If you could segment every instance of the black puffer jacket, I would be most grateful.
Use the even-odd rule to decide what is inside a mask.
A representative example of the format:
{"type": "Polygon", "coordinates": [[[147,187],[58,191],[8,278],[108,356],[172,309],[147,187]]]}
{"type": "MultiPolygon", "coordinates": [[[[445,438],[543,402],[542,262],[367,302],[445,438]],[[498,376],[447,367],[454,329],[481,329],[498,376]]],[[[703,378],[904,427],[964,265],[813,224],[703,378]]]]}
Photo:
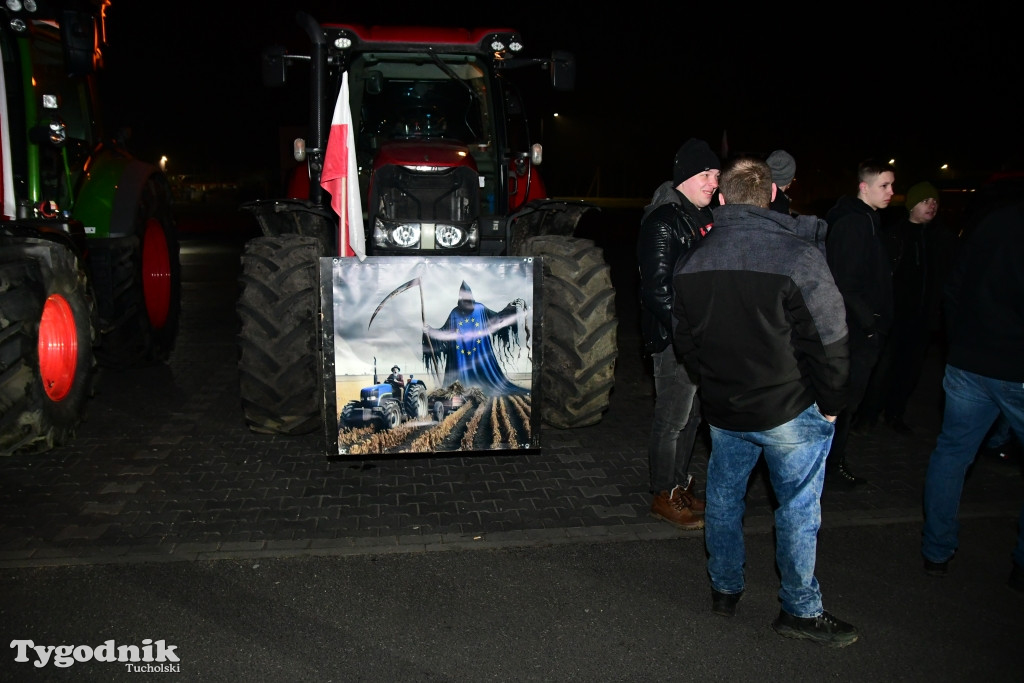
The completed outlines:
{"type": "Polygon", "coordinates": [[[675,265],[680,256],[711,229],[713,218],[710,208],[697,208],[669,182],[664,182],[655,192],[651,203],[644,210],[638,241],[637,251],[640,279],[641,327],[644,339],[644,351],[649,354],[661,352],[672,343],[672,278],[675,265]]]}

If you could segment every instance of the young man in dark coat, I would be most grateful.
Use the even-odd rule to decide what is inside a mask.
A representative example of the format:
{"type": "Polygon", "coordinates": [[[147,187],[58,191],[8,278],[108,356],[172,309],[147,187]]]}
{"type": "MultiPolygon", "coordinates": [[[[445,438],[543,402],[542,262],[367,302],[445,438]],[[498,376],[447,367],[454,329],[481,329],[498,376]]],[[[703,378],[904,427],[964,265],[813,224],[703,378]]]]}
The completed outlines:
{"type": "Polygon", "coordinates": [[[854,474],[847,464],[847,443],[854,416],[867,388],[872,371],[878,360],[892,321],[892,280],[890,263],[881,239],[879,210],[887,207],[893,196],[894,172],[886,162],[867,160],[858,165],[858,195],[841,197],[827,215],[828,231],[826,244],[828,265],[843,298],[849,331],[850,381],[846,407],[839,416],[828,460],[829,480],[838,486],[851,487],[866,483],[865,479],[854,474]]]}
{"type": "Polygon", "coordinates": [[[706,234],[713,224],[710,205],[718,187],[720,161],[705,141],[692,138],[682,145],[675,156],[672,182],[667,181],[657,188],[652,201],[644,210],[637,246],[640,280],[641,320],[645,351],[652,359],[656,392],[654,416],[648,449],[652,499],[651,514],[683,529],[702,529],[704,502],[692,494],[693,480],[689,466],[701,417],[695,386],[676,359],[671,338],[672,273],[678,258],[706,234]]]}

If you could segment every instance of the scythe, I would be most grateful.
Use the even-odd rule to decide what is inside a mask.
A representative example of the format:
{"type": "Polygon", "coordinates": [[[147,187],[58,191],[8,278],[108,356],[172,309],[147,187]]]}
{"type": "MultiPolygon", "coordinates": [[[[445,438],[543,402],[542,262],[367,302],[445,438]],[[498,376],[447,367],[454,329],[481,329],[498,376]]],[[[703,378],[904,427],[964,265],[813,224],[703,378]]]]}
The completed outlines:
{"type": "MultiPolygon", "coordinates": [[[[380,302],[371,316],[367,327],[368,331],[373,321],[386,302],[396,296],[414,287],[419,287],[421,307],[421,320],[424,327],[426,326],[425,317],[425,308],[423,291],[421,279],[417,277],[399,286],[390,293],[380,302]]],[[[431,341],[429,335],[425,335],[432,355],[434,353],[431,341]]]]}

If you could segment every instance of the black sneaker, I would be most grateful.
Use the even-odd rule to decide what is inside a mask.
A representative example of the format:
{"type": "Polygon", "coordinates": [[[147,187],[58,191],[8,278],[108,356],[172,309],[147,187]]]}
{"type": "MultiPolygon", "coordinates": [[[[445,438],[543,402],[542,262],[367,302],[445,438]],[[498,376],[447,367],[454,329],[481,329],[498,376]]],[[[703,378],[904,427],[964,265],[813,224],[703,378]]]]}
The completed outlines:
{"type": "Polygon", "coordinates": [[[720,592],[712,588],[712,612],[723,616],[730,617],[735,616],[737,604],[742,596],[744,591],[730,594],[720,592]]]}
{"type": "Polygon", "coordinates": [[[887,426],[894,431],[900,434],[907,435],[912,435],[915,431],[901,418],[887,418],[886,421],[887,426]]]}
{"type": "Polygon", "coordinates": [[[827,612],[823,612],[820,616],[804,618],[796,617],[781,609],[778,618],[773,622],[772,627],[777,633],[785,637],[800,639],[807,639],[831,647],[840,648],[850,645],[858,639],[859,635],[857,629],[852,625],[842,621],[827,612]]]}
{"type": "Polygon", "coordinates": [[[1024,594],[1024,568],[1014,563],[1008,582],[1008,586],[1012,589],[1020,593],[1024,594]]]}
{"type": "Polygon", "coordinates": [[[933,562],[924,557],[923,562],[923,567],[926,574],[936,577],[943,577],[947,575],[948,571],[949,560],[941,562],[933,562]]]}
{"type": "Polygon", "coordinates": [[[842,490],[851,490],[856,487],[867,483],[867,479],[855,475],[847,468],[845,464],[841,464],[833,468],[826,470],[826,483],[832,487],[842,490]]]}

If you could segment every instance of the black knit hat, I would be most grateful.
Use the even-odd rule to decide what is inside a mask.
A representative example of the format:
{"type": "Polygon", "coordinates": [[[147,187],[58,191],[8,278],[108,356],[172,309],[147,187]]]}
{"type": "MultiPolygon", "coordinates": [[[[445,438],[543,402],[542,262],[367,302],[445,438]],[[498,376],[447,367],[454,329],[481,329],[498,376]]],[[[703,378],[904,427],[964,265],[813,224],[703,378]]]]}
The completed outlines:
{"type": "Polygon", "coordinates": [[[691,137],[678,150],[675,157],[673,171],[673,184],[677,186],[694,175],[709,170],[722,168],[718,157],[706,142],[691,137]]]}

